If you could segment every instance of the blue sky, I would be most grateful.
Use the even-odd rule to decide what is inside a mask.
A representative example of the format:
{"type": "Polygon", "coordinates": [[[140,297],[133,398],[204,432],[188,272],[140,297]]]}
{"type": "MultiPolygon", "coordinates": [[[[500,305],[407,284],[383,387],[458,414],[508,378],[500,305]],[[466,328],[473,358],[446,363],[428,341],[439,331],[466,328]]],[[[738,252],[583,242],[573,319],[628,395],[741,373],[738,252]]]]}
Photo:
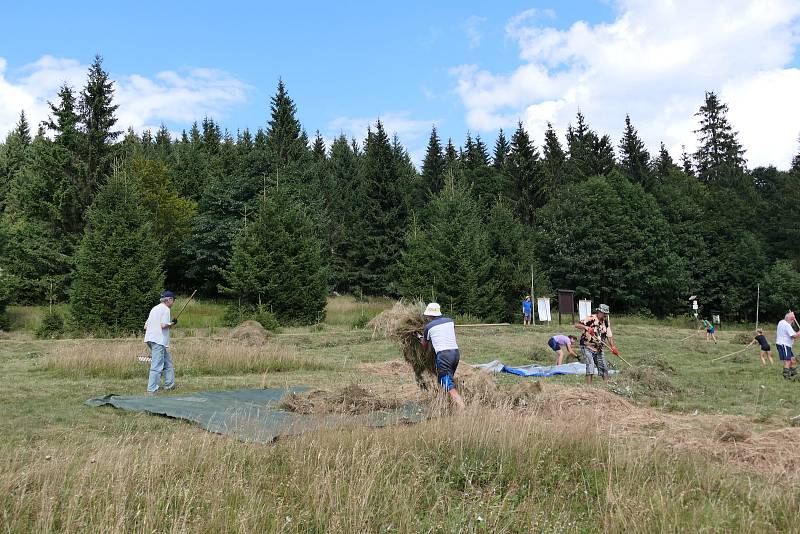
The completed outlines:
{"type": "Polygon", "coordinates": [[[800,1],[771,2],[733,1],[720,8],[717,2],[653,2],[626,0],[617,2],[502,2],[499,6],[481,2],[313,2],[300,6],[254,2],[136,2],[118,6],[108,2],[43,2],[5,7],[0,42],[0,134],[5,134],[23,106],[34,121],[44,118],[46,102],[62,80],[79,86],[86,68],[96,52],[104,55],[104,65],[119,85],[120,122],[138,129],[165,124],[176,133],[208,113],[228,129],[264,127],[267,117],[267,104],[280,75],[298,107],[299,118],[310,134],[319,129],[328,140],[341,131],[363,139],[367,122],[381,117],[419,161],[434,121],[443,136],[461,144],[468,129],[493,143],[498,127],[511,128],[522,119],[538,144],[547,120],[562,130],[580,107],[593,127],[617,138],[627,112],[653,151],[663,140],[673,153],[692,143],[693,116],[706,89],[719,91],[731,106],[731,115],[754,164],[772,162],[783,168],[797,147],[800,112],[764,108],[762,101],[779,102],[800,91],[797,48],[800,1]],[[779,121],[777,136],[767,144],[762,131],[779,121]]]}

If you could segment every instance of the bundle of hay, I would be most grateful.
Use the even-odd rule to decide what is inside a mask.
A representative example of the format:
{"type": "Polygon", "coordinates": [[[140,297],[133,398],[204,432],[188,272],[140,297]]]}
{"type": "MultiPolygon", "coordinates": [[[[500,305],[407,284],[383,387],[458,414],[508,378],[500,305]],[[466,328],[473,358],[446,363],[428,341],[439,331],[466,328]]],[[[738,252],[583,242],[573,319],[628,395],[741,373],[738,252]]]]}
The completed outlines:
{"type": "Polygon", "coordinates": [[[731,340],[730,343],[735,344],[748,345],[753,339],[755,335],[748,332],[737,332],[731,340]]]}
{"type": "Polygon", "coordinates": [[[230,336],[233,340],[250,345],[263,345],[271,335],[258,321],[249,320],[242,323],[230,332],[230,336]]]}
{"type": "Polygon", "coordinates": [[[424,349],[417,336],[423,329],[427,321],[423,316],[425,305],[420,302],[408,304],[401,301],[394,304],[392,308],[381,313],[371,320],[368,325],[373,328],[373,332],[379,332],[386,337],[395,341],[399,344],[404,359],[412,366],[418,385],[423,389],[427,389],[429,383],[436,380],[435,354],[430,344],[424,349]]]}
{"type": "Polygon", "coordinates": [[[281,408],[292,412],[304,414],[340,414],[355,415],[364,414],[379,410],[387,410],[394,409],[402,405],[403,401],[398,398],[388,398],[383,395],[376,394],[357,384],[351,384],[331,391],[316,390],[302,393],[290,393],[280,403],[281,408]]]}

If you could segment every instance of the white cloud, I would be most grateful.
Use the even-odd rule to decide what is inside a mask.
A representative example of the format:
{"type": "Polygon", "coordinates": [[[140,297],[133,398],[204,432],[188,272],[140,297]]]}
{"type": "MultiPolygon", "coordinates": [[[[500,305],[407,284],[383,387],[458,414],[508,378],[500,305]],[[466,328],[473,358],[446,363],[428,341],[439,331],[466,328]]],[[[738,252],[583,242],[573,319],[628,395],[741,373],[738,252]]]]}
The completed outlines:
{"type": "Polygon", "coordinates": [[[472,15],[461,25],[462,29],[466,35],[469,43],[469,48],[473,49],[479,47],[483,36],[480,27],[487,19],[483,17],[472,15]]]}
{"type": "MultiPolygon", "coordinates": [[[[224,71],[204,68],[192,68],[180,72],[164,71],[151,78],[136,74],[125,74],[111,73],[115,90],[114,102],[119,105],[117,128],[123,130],[131,127],[138,132],[162,122],[191,122],[207,115],[218,118],[233,106],[245,102],[249,86],[224,71]]],[[[20,111],[24,110],[33,129],[49,115],[47,100],[54,101],[61,85],[66,82],[78,93],[85,83],[88,67],[73,59],[44,56],[38,60],[17,70],[13,79],[7,75],[7,61],[0,57],[0,136],[4,136],[17,122],[20,111]]]]}
{"type": "Polygon", "coordinates": [[[563,31],[545,24],[554,14],[530,9],[509,20],[505,33],[519,44],[520,66],[510,73],[496,73],[469,64],[450,70],[457,80],[455,89],[465,107],[468,127],[487,133],[501,127],[513,127],[520,118],[539,140],[548,120],[562,132],[580,108],[593,128],[619,139],[627,112],[652,152],[663,140],[675,158],[679,155],[681,145],[695,147],[696,111],[702,103],[705,91],[717,91],[730,108],[729,117],[747,151],[749,165],[775,164],[785,169],[796,151],[800,127],[800,110],[796,95],[800,94],[800,71],[790,67],[800,44],[800,3],[796,0],[663,1],[617,0],[615,21],[593,25],[579,20],[563,31]]]}

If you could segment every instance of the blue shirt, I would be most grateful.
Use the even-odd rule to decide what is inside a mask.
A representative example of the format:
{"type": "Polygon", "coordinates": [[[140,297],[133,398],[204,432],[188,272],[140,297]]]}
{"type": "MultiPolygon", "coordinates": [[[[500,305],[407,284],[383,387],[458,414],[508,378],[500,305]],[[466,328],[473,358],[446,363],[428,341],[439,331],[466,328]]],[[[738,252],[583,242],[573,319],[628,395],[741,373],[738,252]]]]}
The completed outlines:
{"type": "Polygon", "coordinates": [[[532,308],[532,302],[529,300],[524,300],[522,303],[523,312],[526,314],[531,314],[532,308]]]}

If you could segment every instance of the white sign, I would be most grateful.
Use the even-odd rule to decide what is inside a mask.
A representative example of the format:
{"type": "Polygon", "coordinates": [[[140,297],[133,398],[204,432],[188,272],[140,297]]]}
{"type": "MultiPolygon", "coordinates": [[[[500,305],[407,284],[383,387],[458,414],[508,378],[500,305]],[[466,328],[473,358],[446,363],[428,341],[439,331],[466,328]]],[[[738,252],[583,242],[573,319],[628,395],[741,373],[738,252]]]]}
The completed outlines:
{"type": "Polygon", "coordinates": [[[550,299],[548,298],[542,297],[537,299],[537,311],[540,321],[552,321],[551,316],[550,299]]]}
{"type": "Polygon", "coordinates": [[[692,309],[694,310],[698,310],[698,303],[695,299],[692,303],[692,309]]]}
{"type": "Polygon", "coordinates": [[[592,304],[591,300],[579,300],[579,319],[582,320],[592,314],[592,304]]]}

